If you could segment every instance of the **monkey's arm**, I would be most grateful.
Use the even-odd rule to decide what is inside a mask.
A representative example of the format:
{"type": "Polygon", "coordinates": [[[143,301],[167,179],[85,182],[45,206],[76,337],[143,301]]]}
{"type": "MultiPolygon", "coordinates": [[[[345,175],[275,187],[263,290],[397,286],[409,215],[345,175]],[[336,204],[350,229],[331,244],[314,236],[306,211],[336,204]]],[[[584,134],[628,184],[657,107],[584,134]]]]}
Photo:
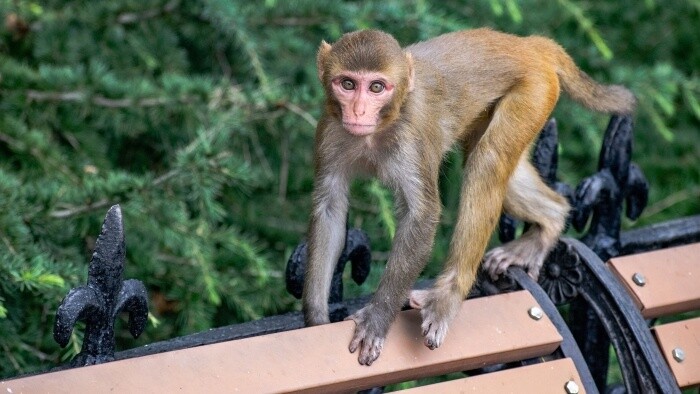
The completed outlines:
{"type": "Polygon", "coordinates": [[[437,195],[437,184],[429,181],[421,195],[411,195],[409,199],[422,202],[417,206],[411,206],[403,196],[397,195],[399,223],[385,271],[382,277],[377,291],[368,305],[350,317],[357,324],[349,349],[353,353],[359,349],[358,360],[360,364],[369,365],[379,357],[386,335],[393,320],[407,298],[410,290],[428,260],[432,248],[435,231],[439,219],[441,207],[437,195]]]}
{"type": "Polygon", "coordinates": [[[346,232],[346,221],[348,206],[348,180],[343,176],[333,173],[317,171],[313,196],[313,205],[309,233],[309,256],[306,266],[305,278],[303,290],[303,307],[306,324],[310,326],[329,323],[328,302],[332,275],[337,261],[342,251],[346,232]]]}

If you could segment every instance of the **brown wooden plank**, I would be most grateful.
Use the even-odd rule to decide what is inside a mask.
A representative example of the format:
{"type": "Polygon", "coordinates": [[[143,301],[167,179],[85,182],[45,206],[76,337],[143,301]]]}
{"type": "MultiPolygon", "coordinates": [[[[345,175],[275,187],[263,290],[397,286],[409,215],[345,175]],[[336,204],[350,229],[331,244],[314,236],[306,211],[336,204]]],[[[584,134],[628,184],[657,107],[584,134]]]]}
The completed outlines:
{"type": "Polygon", "coordinates": [[[0,392],[25,393],[96,393],[117,392],[150,393],[198,392],[215,393],[248,392],[255,393],[296,391],[300,390],[334,392],[355,390],[391,383],[475,368],[497,362],[506,362],[548,354],[557,348],[562,338],[546,316],[537,322],[528,316],[528,310],[537,303],[528,292],[522,291],[465,301],[460,312],[452,324],[446,341],[439,349],[431,351],[422,344],[419,311],[403,311],[391,328],[381,356],[371,367],[358,365],[356,354],[350,354],[347,349],[355,324],[349,321],[170,352],[87,367],[0,382],[0,392]]]}
{"type": "Polygon", "coordinates": [[[700,308],[700,247],[700,243],[615,258],[611,259],[608,263],[611,269],[626,286],[634,296],[636,302],[644,317],[651,318],[676,313],[688,311],[700,308]],[[634,283],[632,278],[635,273],[643,274],[646,283],[643,287],[634,283]]]}
{"type": "Polygon", "coordinates": [[[470,377],[403,390],[402,393],[409,394],[428,394],[439,393],[443,394],[458,393],[501,394],[513,393],[522,394],[565,394],[565,385],[572,380],[579,388],[581,394],[586,392],[572,359],[566,358],[538,364],[470,377]]]}
{"type": "Polygon", "coordinates": [[[664,356],[676,378],[678,384],[681,388],[685,388],[700,385],[700,317],[661,325],[652,328],[664,356]],[[684,360],[680,362],[674,359],[673,352],[675,348],[680,348],[684,354],[684,360]]]}

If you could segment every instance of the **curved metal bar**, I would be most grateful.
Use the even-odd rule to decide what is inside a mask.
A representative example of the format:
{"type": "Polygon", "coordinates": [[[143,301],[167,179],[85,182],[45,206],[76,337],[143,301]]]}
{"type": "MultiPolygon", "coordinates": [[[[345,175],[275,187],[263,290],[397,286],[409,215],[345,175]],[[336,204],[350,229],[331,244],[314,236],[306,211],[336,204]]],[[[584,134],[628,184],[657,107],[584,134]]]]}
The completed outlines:
{"type": "Polygon", "coordinates": [[[581,285],[581,295],[596,314],[605,328],[620,360],[620,364],[627,392],[632,393],[680,393],[678,386],[655,341],[646,322],[626,290],[605,266],[601,259],[589,248],[581,242],[570,238],[565,238],[560,241],[564,244],[580,258],[585,278],[581,285]]]}
{"type": "Polygon", "coordinates": [[[700,215],[696,215],[663,222],[633,230],[629,230],[622,233],[620,238],[622,255],[638,253],[697,242],[700,242],[700,215]]]}
{"type": "Polygon", "coordinates": [[[519,267],[511,267],[508,272],[515,280],[520,287],[530,292],[543,310],[563,337],[563,341],[561,345],[561,350],[564,356],[572,359],[580,376],[587,393],[592,393],[594,394],[599,392],[596,386],[595,382],[579,348],[569,328],[557,309],[545,291],[535,282],[519,267]]]}

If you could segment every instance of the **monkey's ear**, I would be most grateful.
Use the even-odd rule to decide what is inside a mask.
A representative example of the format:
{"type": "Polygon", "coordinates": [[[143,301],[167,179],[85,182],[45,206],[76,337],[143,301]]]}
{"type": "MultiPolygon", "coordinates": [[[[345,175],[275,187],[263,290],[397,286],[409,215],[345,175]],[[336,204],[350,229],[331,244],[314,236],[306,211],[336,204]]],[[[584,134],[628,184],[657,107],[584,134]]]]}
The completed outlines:
{"type": "Polygon", "coordinates": [[[410,52],[406,52],[406,56],[408,69],[408,92],[409,92],[413,91],[414,87],[414,83],[415,73],[414,63],[412,55],[410,52]]]}
{"type": "Polygon", "coordinates": [[[324,70],[327,59],[332,47],[323,39],[319,48],[317,56],[317,70],[319,79],[323,82],[323,78],[324,70]]]}

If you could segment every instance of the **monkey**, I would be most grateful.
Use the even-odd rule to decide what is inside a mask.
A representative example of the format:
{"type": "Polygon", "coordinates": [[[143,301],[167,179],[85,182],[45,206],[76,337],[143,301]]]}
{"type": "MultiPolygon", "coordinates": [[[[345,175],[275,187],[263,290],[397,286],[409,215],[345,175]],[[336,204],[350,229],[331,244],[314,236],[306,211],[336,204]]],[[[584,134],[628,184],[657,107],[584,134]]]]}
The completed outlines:
{"type": "Polygon", "coordinates": [[[356,322],[349,352],[358,351],[358,363],[369,366],[378,358],[390,325],[408,298],[411,306],[421,310],[423,343],[432,350],[443,344],[449,325],[474,282],[480,264],[495,279],[511,266],[521,266],[536,280],[544,259],[564,229],[569,203],[545,184],[529,161],[529,149],[554,108],[562,90],[579,103],[595,111],[622,114],[632,113],[637,102],[632,92],[620,85],[600,85],[578,68],[564,49],[552,40],[538,36],[521,37],[485,28],[450,33],[402,48],[393,36],[378,30],[363,30],[344,34],[332,45],[322,40],[317,56],[318,76],[325,93],[322,115],[318,123],[314,143],[314,185],[308,235],[309,254],[305,272],[302,305],[306,326],[328,323],[328,296],[334,265],[344,244],[349,182],[357,176],[375,177],[393,191],[397,225],[386,267],[374,296],[368,304],[348,318],[356,322]],[[463,171],[457,217],[444,268],[430,290],[410,291],[429,258],[442,209],[438,189],[439,170],[443,157],[455,145],[464,153],[463,171]],[[532,225],[522,237],[484,253],[502,210],[532,225]]]}

